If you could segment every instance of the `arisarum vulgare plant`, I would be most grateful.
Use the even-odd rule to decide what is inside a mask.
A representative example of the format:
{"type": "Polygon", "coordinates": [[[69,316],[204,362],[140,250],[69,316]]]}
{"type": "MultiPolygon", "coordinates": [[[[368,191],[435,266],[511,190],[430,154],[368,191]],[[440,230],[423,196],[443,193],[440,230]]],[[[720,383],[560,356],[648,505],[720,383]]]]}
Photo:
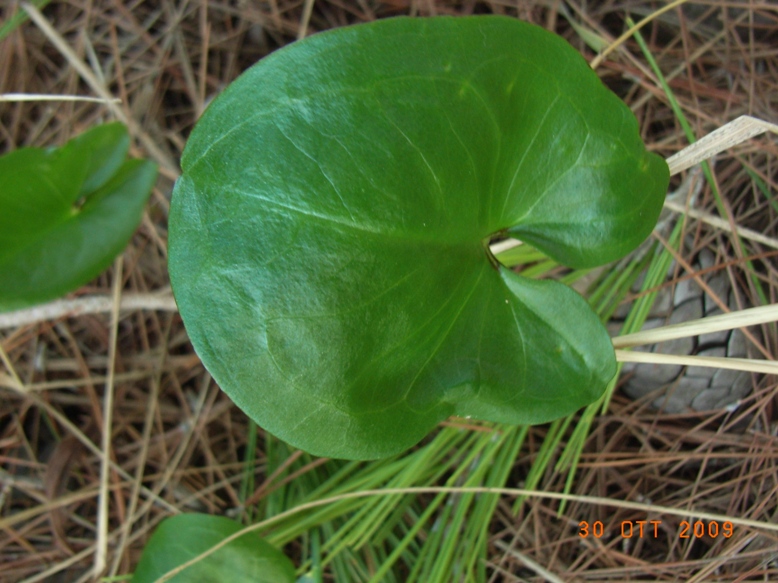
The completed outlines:
{"type": "Polygon", "coordinates": [[[157,165],[147,160],[127,159],[130,141],[126,127],[119,123],[109,123],[90,129],[58,148],[20,148],[0,157],[0,312],[14,310],[52,300],[83,285],[103,272],[124,248],[137,228],[157,176],[157,165]]]}
{"type": "Polygon", "coordinates": [[[517,237],[570,267],[591,267],[622,257],[640,244],[656,223],[669,180],[666,162],[645,150],[635,117],[563,39],[535,26],[503,16],[459,18],[391,19],[321,33],[277,51],[244,73],[211,103],[189,138],[172,201],[170,220],[170,275],[176,300],[195,349],[219,385],[260,426],[297,447],[322,456],[369,459],[398,453],[419,441],[440,421],[454,414],[513,424],[540,423],[564,416],[598,398],[617,371],[614,351],[606,330],[581,296],[558,281],[526,279],[501,266],[488,249],[492,238],[502,235],[517,237]]]}

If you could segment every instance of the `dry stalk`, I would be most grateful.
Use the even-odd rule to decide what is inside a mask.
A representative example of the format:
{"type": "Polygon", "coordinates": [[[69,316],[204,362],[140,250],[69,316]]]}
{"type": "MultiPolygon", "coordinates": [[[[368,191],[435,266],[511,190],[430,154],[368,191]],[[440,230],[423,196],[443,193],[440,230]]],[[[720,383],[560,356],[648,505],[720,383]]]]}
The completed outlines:
{"type": "Polygon", "coordinates": [[[122,103],[119,98],[107,99],[101,97],[70,95],[25,94],[19,93],[6,93],[0,95],[0,102],[44,101],[83,102],[88,102],[105,104],[112,103],[122,103]]]}
{"type": "MultiPolygon", "coordinates": [[[[110,312],[113,307],[113,299],[107,295],[93,295],[73,299],[59,300],[25,309],[0,314],[0,329],[14,328],[31,325],[41,322],[82,315],[104,313],[110,312]]],[[[129,293],[122,296],[119,307],[121,311],[126,312],[141,310],[155,310],[173,312],[178,311],[172,293],[168,292],[145,294],[129,293]]]]}
{"type": "Polygon", "coordinates": [[[614,348],[618,349],[663,342],[675,339],[758,325],[778,320],[778,305],[773,304],[765,306],[757,307],[699,319],[637,332],[613,338],[614,348]]]}
{"type": "Polygon", "coordinates": [[[648,16],[637,23],[626,31],[596,57],[591,61],[590,65],[592,69],[596,69],[609,54],[615,50],[633,36],[635,32],[639,30],[652,21],[664,14],[687,2],[689,0],[673,0],[672,2],[653,12],[648,16]]]}
{"type": "Polygon", "coordinates": [[[112,438],[115,371],[119,318],[119,310],[122,287],[122,280],[123,262],[121,254],[115,261],[113,277],[113,289],[111,321],[109,344],[109,360],[108,373],[103,400],[103,420],[101,450],[102,454],[100,473],[100,493],[98,497],[98,513],[96,549],[93,576],[99,579],[107,565],[108,541],[109,495],[109,473],[111,457],[111,442],[112,438]]]}
{"type": "Polygon", "coordinates": [[[693,366],[732,370],[739,370],[756,373],[778,375],[778,362],[752,359],[725,357],[712,357],[685,355],[678,355],[620,350],[618,348],[615,352],[617,362],[625,362],[693,366]]]}

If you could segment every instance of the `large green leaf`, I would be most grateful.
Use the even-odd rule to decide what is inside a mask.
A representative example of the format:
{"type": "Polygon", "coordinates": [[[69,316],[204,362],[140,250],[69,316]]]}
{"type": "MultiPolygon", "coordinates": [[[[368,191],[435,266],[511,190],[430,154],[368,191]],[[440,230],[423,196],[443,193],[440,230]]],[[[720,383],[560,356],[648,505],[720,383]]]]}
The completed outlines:
{"type": "Polygon", "coordinates": [[[309,452],[332,457],[371,458],[394,454],[419,441],[438,422],[452,414],[509,423],[541,423],[570,413],[598,398],[615,372],[615,355],[606,331],[581,297],[559,282],[527,280],[498,265],[487,248],[491,236],[508,231],[570,266],[600,265],[628,253],[649,234],[657,219],[668,182],[668,166],[657,156],[646,152],[631,111],[602,85],[583,59],[563,39],[534,26],[501,16],[464,18],[392,19],[325,32],[278,51],[244,73],[213,102],[192,133],[182,159],[183,173],[174,190],[170,220],[170,272],[174,293],[192,342],[209,371],[233,400],[265,429],[309,452]]]}
{"type": "Polygon", "coordinates": [[[57,149],[22,148],[0,158],[0,311],[16,309],[53,299],[77,288],[101,273],[125,246],[139,223],[157,174],[156,166],[148,161],[126,160],[129,144],[126,128],[117,122],[94,128],[57,149]]]}
{"type": "MultiPolygon", "coordinates": [[[[145,548],[132,578],[132,583],[152,583],[173,569],[207,551],[227,537],[236,533],[242,529],[242,525],[228,518],[201,514],[181,514],[164,520],[155,531],[145,548]]],[[[247,532],[205,558],[188,567],[170,579],[170,583],[293,583],[295,579],[295,567],[286,556],[255,533],[247,532]]]]}

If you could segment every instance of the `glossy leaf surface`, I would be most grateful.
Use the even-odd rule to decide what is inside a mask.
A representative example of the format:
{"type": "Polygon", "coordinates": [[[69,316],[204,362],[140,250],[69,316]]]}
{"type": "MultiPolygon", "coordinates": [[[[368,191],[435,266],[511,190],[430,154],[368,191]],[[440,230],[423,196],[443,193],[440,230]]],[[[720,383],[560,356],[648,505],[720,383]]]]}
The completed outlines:
{"type": "Polygon", "coordinates": [[[123,124],[112,123],[94,128],[57,149],[23,148],[0,157],[0,311],[15,309],[54,299],[81,286],[101,273],[124,248],[139,223],[157,173],[156,166],[149,161],[127,160],[129,137],[123,124]]]}
{"type": "MultiPolygon", "coordinates": [[[[158,527],[145,547],[132,579],[132,583],[152,583],[173,569],[201,554],[243,528],[241,524],[227,518],[202,514],[182,514],[165,519],[158,527]]],[[[240,582],[263,583],[293,583],[295,579],[295,568],[286,556],[255,533],[248,532],[169,579],[170,583],[233,583],[240,582]]]]}
{"type": "Polygon", "coordinates": [[[648,235],[656,222],[668,183],[668,168],[662,159],[645,151],[632,112],[602,85],[583,59],[564,40],[535,26],[503,17],[392,19],[322,33],[278,51],[244,73],[213,102],[192,133],[182,160],[183,173],[174,190],[170,221],[170,270],[174,293],[192,342],[209,371],[236,403],[265,429],[311,453],[332,457],[373,458],[394,454],[416,443],[440,421],[453,414],[509,423],[540,423],[568,414],[598,398],[615,372],[614,353],[607,333],[581,296],[558,282],[527,280],[498,265],[487,249],[490,236],[508,231],[569,266],[584,267],[606,263],[629,252],[648,235]]]}

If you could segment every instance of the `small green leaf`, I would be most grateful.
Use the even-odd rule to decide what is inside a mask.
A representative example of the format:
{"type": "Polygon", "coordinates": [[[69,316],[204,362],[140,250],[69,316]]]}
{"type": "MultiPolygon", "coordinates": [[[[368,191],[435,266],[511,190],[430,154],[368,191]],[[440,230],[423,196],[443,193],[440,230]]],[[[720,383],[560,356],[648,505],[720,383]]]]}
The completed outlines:
{"type": "Polygon", "coordinates": [[[602,84],[580,55],[561,38],[532,25],[504,17],[389,19],[315,35],[274,53],[244,73],[213,102],[192,132],[182,159],[183,174],[174,190],[170,219],[170,276],[179,309],[196,350],[221,387],[262,427],[302,449],[322,456],[367,459],[395,454],[417,442],[440,421],[453,414],[515,424],[544,422],[570,413],[598,398],[615,373],[615,356],[607,333],[581,296],[559,282],[526,280],[499,265],[488,250],[490,237],[507,231],[568,266],[585,267],[606,263],[631,251],[650,233],[659,215],[669,178],[666,162],[645,150],[632,112],[602,84]]]}
{"type": "MultiPolygon", "coordinates": [[[[132,579],[132,583],[152,583],[173,569],[203,553],[243,528],[241,524],[227,518],[202,514],[180,514],[164,520],[155,531],[145,547],[132,579]]],[[[286,556],[255,533],[248,532],[169,579],[170,583],[233,583],[240,582],[263,583],[295,583],[295,570],[293,564],[286,556]]]]}
{"type": "Polygon", "coordinates": [[[156,166],[148,161],[126,160],[130,140],[124,125],[112,123],[94,128],[57,149],[22,148],[0,158],[0,311],[16,309],[54,299],[83,285],[103,271],[124,248],[139,223],[157,174],[156,166]]]}

